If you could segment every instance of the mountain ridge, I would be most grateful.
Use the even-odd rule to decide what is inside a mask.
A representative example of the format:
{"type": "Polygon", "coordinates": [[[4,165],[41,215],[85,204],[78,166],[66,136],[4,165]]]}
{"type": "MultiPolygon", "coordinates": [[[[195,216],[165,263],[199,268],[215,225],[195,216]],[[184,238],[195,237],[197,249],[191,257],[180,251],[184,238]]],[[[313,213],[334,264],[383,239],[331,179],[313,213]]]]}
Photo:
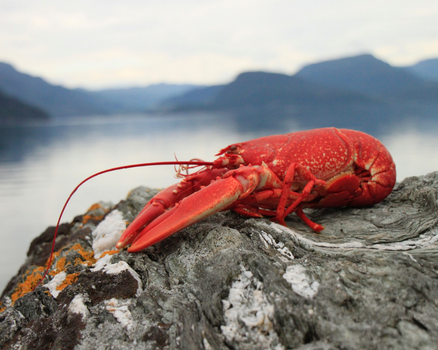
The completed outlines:
{"type": "Polygon", "coordinates": [[[435,92],[438,98],[438,83],[427,81],[403,68],[394,67],[368,54],[358,56],[336,59],[308,65],[304,67],[296,73],[296,76],[327,86],[353,91],[361,92],[369,96],[382,96],[388,98],[396,98],[400,95],[406,98],[406,92],[410,91],[417,95],[414,91],[419,91],[423,92],[429,89],[435,92]]]}
{"type": "MultiPolygon", "coordinates": [[[[368,54],[341,58],[307,65],[295,74],[291,75],[261,71],[253,72],[242,72],[230,83],[222,85],[203,86],[188,84],[155,84],[143,87],[136,87],[121,89],[108,89],[93,91],[82,89],[69,89],[62,86],[50,84],[43,79],[19,72],[10,64],[0,62],[0,89],[8,95],[25,103],[47,111],[51,115],[64,117],[113,114],[120,113],[193,111],[246,110],[268,109],[274,111],[302,108],[323,107],[333,108],[340,105],[378,106],[401,103],[438,103],[438,82],[427,80],[415,73],[414,67],[425,67],[421,62],[410,67],[394,67],[368,54]]],[[[432,72],[438,60],[425,60],[432,72]]]]}
{"type": "Polygon", "coordinates": [[[11,97],[4,93],[0,89],[0,124],[3,125],[17,124],[23,122],[39,120],[48,120],[50,115],[46,112],[36,107],[27,104],[15,98],[11,97]]]}
{"type": "Polygon", "coordinates": [[[431,58],[433,59],[429,59],[420,61],[413,65],[405,67],[400,67],[426,80],[438,82],[438,58],[431,58]]]}
{"type": "Polygon", "coordinates": [[[53,116],[70,116],[81,115],[108,114],[108,108],[105,107],[109,101],[100,101],[81,91],[68,89],[62,86],[50,84],[43,79],[19,72],[10,64],[0,62],[0,89],[9,95],[29,104],[33,105],[46,111],[53,116]]]}
{"type": "Polygon", "coordinates": [[[316,105],[353,104],[372,104],[376,105],[412,102],[438,103],[438,83],[425,80],[403,68],[393,67],[369,54],[362,55],[326,61],[308,65],[292,76],[278,73],[256,72],[245,72],[240,74],[229,84],[198,89],[182,95],[175,99],[163,101],[162,106],[175,111],[182,110],[226,110],[236,108],[263,106],[282,105],[302,106],[312,104],[316,105]]]}

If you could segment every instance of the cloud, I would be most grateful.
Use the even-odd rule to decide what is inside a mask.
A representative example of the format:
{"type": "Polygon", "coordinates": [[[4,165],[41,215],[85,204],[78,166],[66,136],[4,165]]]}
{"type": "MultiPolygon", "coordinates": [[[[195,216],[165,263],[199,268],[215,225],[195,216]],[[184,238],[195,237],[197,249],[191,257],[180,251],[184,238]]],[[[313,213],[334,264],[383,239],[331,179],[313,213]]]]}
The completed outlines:
{"type": "Polygon", "coordinates": [[[46,77],[49,81],[74,86],[94,87],[112,85],[145,84],[162,81],[206,83],[224,82],[244,70],[264,69],[285,72],[294,72],[302,65],[324,59],[370,52],[391,63],[412,63],[423,58],[438,56],[438,27],[435,22],[438,15],[438,3],[434,0],[419,0],[415,2],[402,0],[355,2],[344,0],[329,2],[322,0],[297,1],[261,0],[213,0],[209,1],[193,0],[180,1],[174,0],[151,1],[129,0],[118,2],[101,0],[68,2],[55,0],[32,2],[21,0],[4,0],[0,5],[0,60],[10,62],[26,72],[46,77]]]}

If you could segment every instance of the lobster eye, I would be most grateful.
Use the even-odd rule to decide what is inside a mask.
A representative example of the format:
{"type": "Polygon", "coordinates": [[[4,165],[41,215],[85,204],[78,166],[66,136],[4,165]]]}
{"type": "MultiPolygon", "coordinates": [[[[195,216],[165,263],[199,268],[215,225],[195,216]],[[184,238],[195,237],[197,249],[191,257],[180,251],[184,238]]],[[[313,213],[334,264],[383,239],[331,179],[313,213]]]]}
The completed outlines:
{"type": "Polygon", "coordinates": [[[226,153],[228,154],[232,154],[234,155],[239,154],[241,153],[241,149],[240,145],[230,145],[228,148],[228,149],[226,153]]]}

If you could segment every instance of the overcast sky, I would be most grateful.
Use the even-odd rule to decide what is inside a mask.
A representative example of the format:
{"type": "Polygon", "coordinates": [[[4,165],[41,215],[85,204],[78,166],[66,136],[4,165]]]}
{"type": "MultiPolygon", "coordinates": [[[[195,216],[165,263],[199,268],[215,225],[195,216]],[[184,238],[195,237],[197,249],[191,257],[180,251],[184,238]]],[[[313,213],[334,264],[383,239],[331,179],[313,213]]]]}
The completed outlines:
{"type": "Polygon", "coordinates": [[[336,58],[369,53],[393,65],[409,65],[428,58],[438,58],[438,0],[283,0],[118,0],[1,0],[0,5],[0,61],[10,63],[23,72],[43,77],[50,82],[70,87],[100,88],[107,87],[142,86],[160,82],[210,84],[229,82],[241,71],[262,70],[292,74],[305,64],[336,58]]]}

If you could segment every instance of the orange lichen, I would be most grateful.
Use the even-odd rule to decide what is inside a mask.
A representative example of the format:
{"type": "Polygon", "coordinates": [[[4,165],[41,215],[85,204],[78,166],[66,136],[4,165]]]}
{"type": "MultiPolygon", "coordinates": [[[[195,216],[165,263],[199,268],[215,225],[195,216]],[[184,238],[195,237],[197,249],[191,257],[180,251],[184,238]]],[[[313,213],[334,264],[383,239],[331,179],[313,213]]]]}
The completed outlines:
{"type": "Polygon", "coordinates": [[[92,205],[91,205],[89,209],[88,208],[87,212],[91,212],[90,211],[102,208],[102,205],[100,203],[96,203],[92,205]]]}
{"type": "Polygon", "coordinates": [[[85,250],[80,243],[76,243],[67,250],[68,251],[61,250],[54,254],[54,261],[62,252],[66,255],[73,250],[77,252],[82,258],[76,258],[73,263],[67,261],[66,257],[62,257],[57,260],[55,265],[55,269],[59,271],[63,271],[66,267],[70,265],[87,264],[88,266],[92,265],[97,261],[94,257],[94,252],[85,250]]]}
{"type": "MultiPolygon", "coordinates": [[[[82,262],[88,263],[87,264],[88,266],[92,265],[96,263],[96,259],[94,257],[94,252],[92,251],[87,251],[78,243],[74,244],[69,250],[75,250],[82,256],[83,260],[82,262]]],[[[75,263],[77,261],[76,259],[75,263]]]]}
{"type": "Polygon", "coordinates": [[[101,254],[100,258],[104,257],[106,255],[112,255],[117,253],[121,250],[117,249],[112,250],[105,251],[101,254]]]}
{"type": "Polygon", "coordinates": [[[103,218],[103,215],[84,215],[82,218],[82,223],[85,224],[91,219],[100,220],[104,219],[103,218]]]}
{"type": "Polygon", "coordinates": [[[82,219],[82,223],[85,224],[91,219],[100,220],[102,220],[104,216],[105,215],[94,215],[93,213],[89,213],[91,212],[98,209],[102,209],[106,214],[109,210],[110,209],[105,208],[100,204],[99,203],[95,203],[87,210],[87,214],[83,215],[82,219]]]}
{"type": "Polygon", "coordinates": [[[62,283],[55,288],[60,291],[67,287],[67,286],[76,282],[80,273],[78,272],[76,273],[70,274],[66,276],[66,277],[62,283]]]}
{"type": "MultiPolygon", "coordinates": [[[[23,296],[29,292],[33,290],[40,280],[44,273],[46,267],[40,266],[33,270],[31,274],[29,274],[23,282],[18,285],[17,286],[14,292],[11,296],[12,303],[13,303],[19,298],[23,296]]],[[[26,273],[30,273],[29,269],[26,273]]]]}
{"type": "Polygon", "coordinates": [[[66,263],[66,257],[62,257],[56,262],[55,269],[58,270],[64,270],[66,263]]]}
{"type": "MultiPolygon", "coordinates": [[[[95,264],[94,251],[86,251],[81,244],[77,243],[67,249],[63,248],[52,255],[55,262],[53,270],[48,274],[51,276],[55,276],[66,269],[70,265],[74,265],[85,264],[89,266],[95,264]],[[63,256],[58,259],[61,253],[66,255],[74,249],[82,258],[77,258],[72,262],[67,260],[65,256],[63,256]]],[[[48,259],[45,265],[37,267],[31,272],[28,270],[25,274],[29,274],[22,283],[18,284],[14,292],[11,297],[12,305],[19,298],[33,290],[40,280],[44,273],[49,261],[48,259]]],[[[56,289],[61,290],[68,285],[76,282],[79,273],[75,273],[67,276],[63,283],[56,289]]]]}

